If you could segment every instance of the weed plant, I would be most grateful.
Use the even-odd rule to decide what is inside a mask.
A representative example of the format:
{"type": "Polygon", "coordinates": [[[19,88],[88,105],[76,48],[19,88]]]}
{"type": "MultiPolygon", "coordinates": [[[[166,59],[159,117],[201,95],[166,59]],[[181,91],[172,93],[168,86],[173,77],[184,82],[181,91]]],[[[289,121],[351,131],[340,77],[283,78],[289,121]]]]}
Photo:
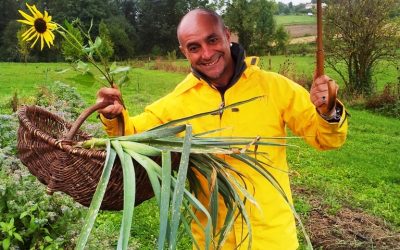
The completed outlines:
{"type": "Polygon", "coordinates": [[[383,91],[374,95],[367,100],[365,105],[367,109],[371,110],[377,113],[384,115],[400,118],[400,83],[396,84],[389,84],[385,85],[383,91]]]}
{"type": "MultiPolygon", "coordinates": [[[[0,242],[0,249],[50,249],[71,248],[74,244],[81,228],[85,211],[80,205],[67,196],[59,193],[50,196],[46,194],[45,187],[35,177],[30,174],[17,157],[17,130],[18,124],[16,113],[8,115],[0,115],[0,242]]],[[[30,99],[19,99],[15,93],[12,103],[20,105],[27,102],[43,106],[65,119],[74,120],[81,111],[85,104],[82,98],[74,88],[60,82],[47,86],[41,85],[36,94],[30,99]]],[[[99,124],[87,124],[86,131],[90,131],[99,137],[102,130],[99,124]]]]}

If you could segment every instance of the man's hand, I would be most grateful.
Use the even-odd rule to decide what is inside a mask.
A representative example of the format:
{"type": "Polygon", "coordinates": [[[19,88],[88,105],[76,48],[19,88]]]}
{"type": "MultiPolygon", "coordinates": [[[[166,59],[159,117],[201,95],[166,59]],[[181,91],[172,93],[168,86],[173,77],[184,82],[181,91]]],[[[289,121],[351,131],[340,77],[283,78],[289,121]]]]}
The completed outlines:
{"type": "Polygon", "coordinates": [[[327,117],[327,118],[332,117],[335,112],[335,108],[337,93],[339,88],[335,81],[331,79],[326,75],[322,75],[322,76],[315,78],[312,86],[310,92],[310,98],[312,102],[316,107],[318,111],[324,118],[327,117]]]}
{"type": "Polygon", "coordinates": [[[121,103],[122,97],[121,98],[121,93],[116,87],[112,88],[108,88],[104,87],[97,92],[97,98],[96,103],[103,102],[108,102],[111,104],[106,107],[102,109],[98,110],[98,112],[108,119],[112,119],[116,117],[121,113],[124,108],[123,104],[121,103]]]}

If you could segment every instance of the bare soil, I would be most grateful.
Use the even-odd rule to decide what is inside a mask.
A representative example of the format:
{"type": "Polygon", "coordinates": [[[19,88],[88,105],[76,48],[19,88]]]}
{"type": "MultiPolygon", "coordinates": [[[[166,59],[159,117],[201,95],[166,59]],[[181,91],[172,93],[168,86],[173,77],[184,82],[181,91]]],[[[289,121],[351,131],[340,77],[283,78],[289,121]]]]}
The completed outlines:
{"type": "Polygon", "coordinates": [[[310,191],[295,186],[294,191],[295,196],[299,196],[308,201],[312,208],[305,222],[306,229],[312,242],[314,248],[319,249],[345,250],[350,249],[376,249],[391,250],[400,249],[400,232],[391,227],[383,220],[367,213],[361,210],[343,206],[335,215],[329,213],[329,206],[322,203],[322,199],[310,191]]]}
{"type": "Polygon", "coordinates": [[[289,33],[291,38],[295,38],[309,36],[313,36],[317,34],[317,28],[316,24],[306,24],[300,25],[291,25],[285,26],[286,31],[289,33]]]}

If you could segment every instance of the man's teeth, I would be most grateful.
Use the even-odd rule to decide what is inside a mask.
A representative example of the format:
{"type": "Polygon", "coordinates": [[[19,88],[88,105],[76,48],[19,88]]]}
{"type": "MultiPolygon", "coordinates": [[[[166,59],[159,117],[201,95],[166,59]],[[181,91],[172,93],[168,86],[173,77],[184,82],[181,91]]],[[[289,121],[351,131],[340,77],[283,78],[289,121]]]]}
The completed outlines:
{"type": "Polygon", "coordinates": [[[207,66],[211,66],[217,63],[218,61],[218,59],[215,60],[209,63],[203,63],[207,66]]]}

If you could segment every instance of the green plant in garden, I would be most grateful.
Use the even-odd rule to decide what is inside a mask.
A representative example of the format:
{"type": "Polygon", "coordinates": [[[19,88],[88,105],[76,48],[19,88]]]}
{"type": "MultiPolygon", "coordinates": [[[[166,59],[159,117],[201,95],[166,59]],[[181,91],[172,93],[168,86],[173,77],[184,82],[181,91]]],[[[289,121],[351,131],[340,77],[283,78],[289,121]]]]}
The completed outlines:
{"type": "MultiPolygon", "coordinates": [[[[33,48],[40,37],[40,48],[43,49],[45,42],[49,48],[53,44],[55,37],[54,32],[56,32],[64,38],[63,48],[65,49],[64,54],[71,59],[77,59],[77,67],[85,73],[89,71],[89,66],[81,60],[85,59],[99,71],[110,85],[110,86],[114,86],[114,84],[121,85],[128,81],[127,73],[130,69],[130,67],[118,67],[115,62],[110,66],[108,62],[108,58],[111,52],[110,43],[106,41],[102,43],[102,38],[99,36],[93,41],[90,35],[92,24],[87,32],[83,32],[78,20],[74,23],[79,27],[74,27],[73,25],[66,22],[64,27],[52,21],[52,17],[45,10],[43,15],[34,5],[26,4],[32,16],[19,9],[20,14],[25,18],[17,21],[32,27],[22,34],[22,40],[28,42],[35,38],[30,47],[33,48]],[[82,37],[82,33],[87,40],[88,44],[84,44],[82,37]],[[96,60],[96,56],[100,60],[100,65],[96,60]],[[120,77],[116,78],[117,75],[123,75],[120,77]]],[[[103,26],[102,31],[103,37],[107,38],[107,32],[103,26]]]]}
{"type": "Polygon", "coordinates": [[[27,170],[15,156],[16,152],[15,146],[17,141],[16,134],[17,120],[15,115],[0,115],[0,122],[0,212],[0,249],[42,249],[47,247],[50,249],[58,249],[67,245],[70,239],[76,238],[79,224],[83,217],[83,212],[76,203],[73,203],[70,198],[58,194],[53,196],[46,195],[45,190],[39,182],[29,174],[27,170]]]}

